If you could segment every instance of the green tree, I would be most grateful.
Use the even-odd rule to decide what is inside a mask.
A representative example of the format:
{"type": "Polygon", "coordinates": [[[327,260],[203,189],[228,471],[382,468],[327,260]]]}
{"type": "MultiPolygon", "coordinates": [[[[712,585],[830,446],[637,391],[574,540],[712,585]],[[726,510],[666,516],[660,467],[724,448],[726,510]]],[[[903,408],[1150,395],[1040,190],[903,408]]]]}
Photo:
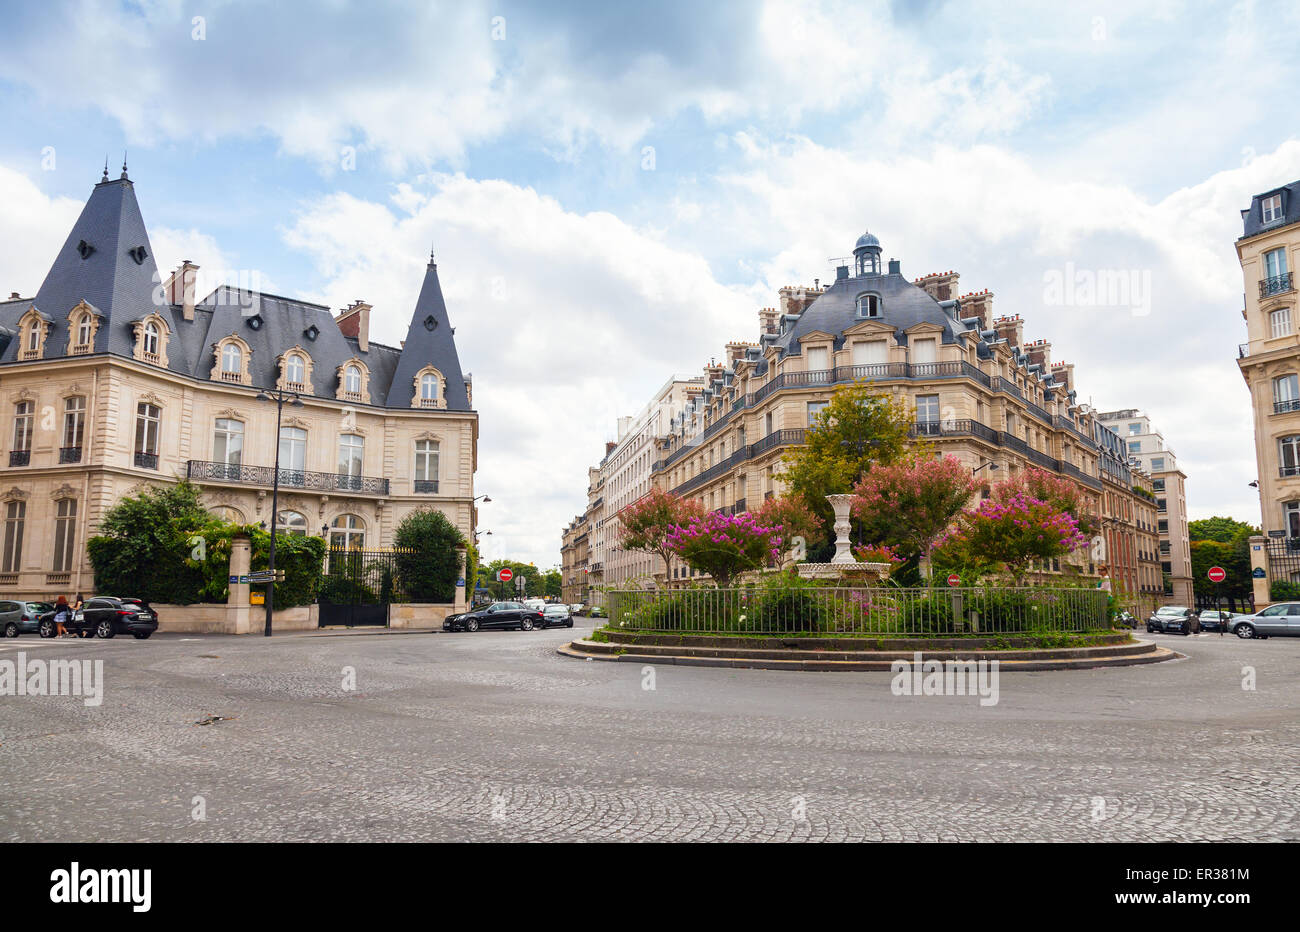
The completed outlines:
{"type": "Polygon", "coordinates": [[[562,592],[562,574],[558,568],[551,568],[541,573],[541,583],[540,594],[546,599],[560,599],[562,592]]]}
{"type": "Polygon", "coordinates": [[[1247,523],[1229,517],[1215,516],[1210,518],[1194,520],[1188,523],[1188,535],[1190,541],[1215,541],[1221,543],[1230,543],[1240,534],[1245,532],[1247,536],[1260,533],[1259,529],[1247,523]]]}
{"type": "Polygon", "coordinates": [[[94,570],[96,592],[138,597],[150,602],[169,604],[191,604],[202,599],[205,583],[204,567],[207,535],[224,524],[205,508],[195,487],[186,481],[174,485],[146,490],[137,496],[124,498],[106,512],[99,529],[100,534],[87,540],[88,553],[94,570]],[[196,553],[195,537],[203,539],[203,547],[196,553]]]}
{"type": "Polygon", "coordinates": [[[864,382],[838,387],[825,408],[814,416],[805,434],[805,444],[793,448],[783,456],[783,470],[779,477],[817,513],[826,516],[831,514],[825,495],[850,493],[857,482],[876,464],[890,464],[902,459],[908,448],[908,437],[915,418],[906,401],[891,394],[874,392],[864,382]]]}
{"type": "Polygon", "coordinates": [[[400,550],[395,560],[403,584],[411,600],[416,602],[449,603],[455,601],[456,585],[460,570],[458,548],[466,543],[464,536],[441,512],[434,509],[421,509],[406,515],[398,525],[394,535],[394,546],[400,550]]]}
{"type": "Polygon", "coordinates": [[[542,591],[542,573],[535,564],[502,558],[490,562],[480,573],[480,584],[487,588],[495,600],[511,600],[534,597],[542,591]],[[514,575],[508,584],[500,582],[497,578],[497,573],[503,568],[509,568],[514,575]],[[522,576],[524,580],[524,587],[521,591],[516,584],[522,576]]]}
{"type": "Polygon", "coordinates": [[[1208,580],[1207,572],[1211,567],[1218,566],[1225,570],[1226,578],[1218,588],[1221,596],[1238,604],[1248,604],[1253,590],[1249,545],[1248,539],[1256,530],[1245,524],[1229,542],[1222,542],[1215,540],[1193,540],[1189,543],[1193,588],[1199,603],[1210,603],[1215,597],[1216,585],[1208,580]]]}

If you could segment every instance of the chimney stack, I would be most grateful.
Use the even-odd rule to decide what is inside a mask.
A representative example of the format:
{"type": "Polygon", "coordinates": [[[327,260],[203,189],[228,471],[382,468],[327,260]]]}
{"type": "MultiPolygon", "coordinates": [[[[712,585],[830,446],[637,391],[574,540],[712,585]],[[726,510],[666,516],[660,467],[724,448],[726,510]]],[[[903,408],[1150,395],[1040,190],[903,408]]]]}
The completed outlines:
{"type": "Polygon", "coordinates": [[[355,338],[358,343],[358,347],[361,352],[368,352],[369,315],[372,307],[368,304],[358,299],[335,319],[343,335],[355,338]]]}
{"type": "Polygon", "coordinates": [[[164,286],[165,297],[170,305],[182,305],[182,316],[185,321],[194,321],[196,274],[199,267],[186,258],[177,269],[169,277],[164,286]]]}

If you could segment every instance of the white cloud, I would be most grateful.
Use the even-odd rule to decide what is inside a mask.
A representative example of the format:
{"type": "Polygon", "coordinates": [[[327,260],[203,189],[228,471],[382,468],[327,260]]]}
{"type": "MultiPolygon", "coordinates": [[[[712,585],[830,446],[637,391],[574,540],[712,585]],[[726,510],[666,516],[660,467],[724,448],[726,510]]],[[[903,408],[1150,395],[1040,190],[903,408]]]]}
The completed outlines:
{"type": "Polygon", "coordinates": [[[6,244],[0,252],[0,299],[4,299],[14,292],[29,298],[36,293],[54,257],[54,252],[65,240],[83,206],[82,202],[70,198],[48,197],[30,178],[0,164],[0,203],[4,204],[4,210],[0,211],[0,243],[6,244]]]}
{"type": "Polygon", "coordinates": [[[423,279],[430,243],[435,244],[439,271],[463,367],[474,374],[475,403],[482,417],[477,490],[494,498],[483,510],[481,523],[495,532],[486,543],[544,567],[557,562],[560,530],[584,506],[586,467],[599,458],[619,416],[637,413],[670,372],[698,367],[754,315],[754,305],[742,292],[720,286],[699,256],[670,247],[606,213],[576,214],[530,189],[498,181],[480,182],[455,175],[439,177],[425,192],[403,185],[387,205],[338,194],[306,206],[285,236],[290,245],[312,257],[327,282],[317,298],[335,307],[361,297],[373,304],[372,339],[396,345],[403,338],[423,279]]]}

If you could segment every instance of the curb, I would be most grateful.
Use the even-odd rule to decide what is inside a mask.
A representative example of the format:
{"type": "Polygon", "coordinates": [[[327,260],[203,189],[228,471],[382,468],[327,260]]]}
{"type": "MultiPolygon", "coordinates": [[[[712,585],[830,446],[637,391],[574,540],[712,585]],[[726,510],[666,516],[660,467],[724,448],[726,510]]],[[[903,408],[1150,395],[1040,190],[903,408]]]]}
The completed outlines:
{"type": "MultiPolygon", "coordinates": [[[[912,654],[897,652],[898,656],[874,656],[870,659],[862,658],[862,652],[842,652],[842,655],[858,654],[847,659],[791,657],[796,651],[724,651],[717,649],[707,653],[683,654],[648,652],[632,652],[620,653],[590,648],[621,647],[587,641],[574,641],[557,648],[557,653],[573,659],[745,669],[785,670],[817,672],[889,672],[897,660],[912,661],[912,654]]],[[[1151,642],[1140,641],[1135,645],[1123,645],[1126,650],[1082,648],[1059,652],[1036,651],[1028,658],[1024,652],[970,652],[943,651],[921,652],[924,660],[998,660],[1000,669],[1026,672],[1081,669],[1142,665],[1178,659],[1186,656],[1151,642]],[[1080,651],[1095,651],[1080,656],[1080,651]]]]}

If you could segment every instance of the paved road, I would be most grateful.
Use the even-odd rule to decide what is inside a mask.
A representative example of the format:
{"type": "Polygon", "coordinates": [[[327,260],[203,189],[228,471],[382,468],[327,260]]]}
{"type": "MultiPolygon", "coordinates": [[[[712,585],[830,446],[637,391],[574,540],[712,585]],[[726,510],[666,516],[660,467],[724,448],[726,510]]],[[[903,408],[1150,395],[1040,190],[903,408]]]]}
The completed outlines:
{"type": "Polygon", "coordinates": [[[1180,662],[1098,671],[1003,674],[998,705],[982,708],[977,697],[894,697],[888,673],[802,673],[657,666],[651,691],[639,664],[568,660],[553,653],[572,631],[332,637],[114,639],[110,641],[1,641],[0,658],[103,658],[106,689],[101,707],[70,697],[0,697],[0,839],[7,840],[676,840],[1298,840],[1300,797],[1300,638],[1245,642],[1234,638],[1153,636],[1189,655],[1180,662]],[[1256,690],[1242,690],[1244,667],[1255,668],[1256,690]],[[342,689],[347,667],[355,670],[356,691],[342,689]],[[208,714],[230,719],[204,727],[193,724],[208,714]]]}

